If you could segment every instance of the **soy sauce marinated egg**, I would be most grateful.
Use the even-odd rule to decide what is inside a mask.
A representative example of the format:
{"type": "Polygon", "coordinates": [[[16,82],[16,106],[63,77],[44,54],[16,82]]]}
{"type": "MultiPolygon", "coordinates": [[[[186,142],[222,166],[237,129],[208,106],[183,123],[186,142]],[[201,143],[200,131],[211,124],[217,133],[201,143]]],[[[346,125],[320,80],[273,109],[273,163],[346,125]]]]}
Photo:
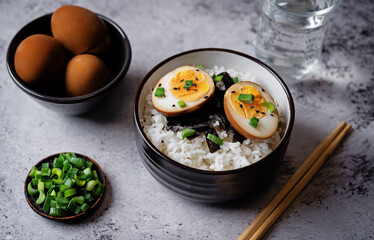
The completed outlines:
{"type": "Polygon", "coordinates": [[[211,76],[203,70],[193,66],[182,66],[168,73],[159,80],[152,93],[152,103],[156,110],[166,116],[176,116],[197,110],[198,109],[213,96],[215,87],[214,82],[211,76]]]}
{"type": "Polygon", "coordinates": [[[247,81],[243,81],[233,85],[226,91],[224,98],[224,108],[226,116],[233,127],[237,131],[246,138],[263,140],[271,137],[277,129],[278,125],[278,114],[275,103],[271,95],[263,88],[259,85],[255,83],[247,81]]]}

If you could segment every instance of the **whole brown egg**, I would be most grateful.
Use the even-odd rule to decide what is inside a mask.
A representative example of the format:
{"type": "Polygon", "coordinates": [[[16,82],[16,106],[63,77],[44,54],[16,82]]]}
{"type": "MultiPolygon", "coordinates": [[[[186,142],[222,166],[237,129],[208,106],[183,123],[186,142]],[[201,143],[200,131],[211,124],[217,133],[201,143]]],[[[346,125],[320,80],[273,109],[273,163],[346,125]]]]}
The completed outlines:
{"type": "Polygon", "coordinates": [[[110,35],[104,22],[94,13],[84,8],[71,5],[67,5],[59,8],[53,13],[51,20],[51,29],[54,37],[63,44],[63,46],[75,55],[83,53],[102,54],[109,48],[110,42],[110,35]]]}
{"type": "Polygon", "coordinates": [[[31,85],[46,88],[56,85],[59,77],[63,74],[66,63],[66,52],[62,45],[52,37],[44,34],[36,34],[28,37],[21,42],[17,48],[15,53],[14,60],[15,69],[19,77],[25,82],[31,85]]]}
{"type": "Polygon", "coordinates": [[[70,60],[67,66],[65,75],[65,79],[66,89],[68,96],[78,96],[87,94],[95,91],[103,87],[108,83],[110,75],[110,71],[106,65],[102,60],[95,56],[90,54],[82,54],[76,56],[70,60]]]}

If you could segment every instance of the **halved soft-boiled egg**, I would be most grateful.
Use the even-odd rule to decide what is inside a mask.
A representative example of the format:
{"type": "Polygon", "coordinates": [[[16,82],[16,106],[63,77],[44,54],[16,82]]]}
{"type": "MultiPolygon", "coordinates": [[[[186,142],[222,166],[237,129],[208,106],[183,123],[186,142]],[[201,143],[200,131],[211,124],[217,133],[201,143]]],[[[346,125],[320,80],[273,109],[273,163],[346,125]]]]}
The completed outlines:
{"type": "Polygon", "coordinates": [[[226,91],[224,98],[224,109],[226,116],[233,127],[237,131],[246,138],[263,140],[271,137],[277,129],[278,125],[278,114],[275,103],[271,95],[266,90],[256,83],[248,81],[244,81],[233,85],[226,91]]]}
{"type": "Polygon", "coordinates": [[[168,73],[159,80],[152,92],[152,103],[157,111],[166,116],[175,116],[194,111],[198,109],[213,96],[215,86],[212,77],[206,72],[194,66],[182,66],[168,73]]]}

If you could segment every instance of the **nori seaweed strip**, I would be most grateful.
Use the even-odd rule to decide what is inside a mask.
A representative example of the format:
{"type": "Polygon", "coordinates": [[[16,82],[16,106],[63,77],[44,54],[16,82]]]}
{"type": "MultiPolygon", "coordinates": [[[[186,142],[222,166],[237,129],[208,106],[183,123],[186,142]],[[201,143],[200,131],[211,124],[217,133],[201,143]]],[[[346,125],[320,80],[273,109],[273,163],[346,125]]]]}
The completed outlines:
{"type": "Polygon", "coordinates": [[[230,88],[234,83],[234,82],[231,77],[227,72],[223,72],[221,73],[220,73],[216,76],[223,76],[223,79],[222,80],[225,86],[226,90],[230,88]]]}
{"type": "Polygon", "coordinates": [[[234,129],[233,142],[240,142],[242,144],[243,142],[246,138],[240,134],[240,133],[235,130],[234,129]]]}
{"type": "Polygon", "coordinates": [[[218,137],[219,137],[215,129],[213,128],[212,128],[205,134],[206,140],[206,142],[208,146],[210,152],[213,153],[216,151],[220,149],[220,145],[219,145],[208,139],[207,140],[207,136],[209,133],[218,137]]]}

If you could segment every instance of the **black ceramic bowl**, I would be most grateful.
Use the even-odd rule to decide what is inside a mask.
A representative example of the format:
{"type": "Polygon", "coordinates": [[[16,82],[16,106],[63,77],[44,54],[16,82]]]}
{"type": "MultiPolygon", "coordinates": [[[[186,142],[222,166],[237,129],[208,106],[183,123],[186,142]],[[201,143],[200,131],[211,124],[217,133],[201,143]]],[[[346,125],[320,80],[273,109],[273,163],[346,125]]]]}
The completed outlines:
{"type": "Polygon", "coordinates": [[[30,96],[37,102],[43,106],[54,111],[65,114],[81,114],[91,109],[106,96],[114,92],[115,87],[120,83],[127,73],[131,60],[131,49],[129,40],[121,28],[114,22],[108,18],[101,15],[98,15],[106,24],[111,36],[112,41],[110,51],[103,59],[111,71],[111,81],[102,88],[94,92],[85,95],[74,97],[51,96],[37,91],[33,89],[21,80],[17,74],[14,67],[14,57],[16,49],[21,42],[26,38],[31,35],[40,33],[50,35],[52,36],[50,24],[52,14],[47,14],[32,21],[22,28],[14,37],[10,43],[7,53],[7,68],[10,75],[15,84],[23,91],[30,96]]]}
{"type": "MultiPolygon", "coordinates": [[[[76,156],[83,159],[83,160],[88,161],[93,163],[92,170],[96,170],[98,175],[98,180],[102,183],[104,187],[104,191],[99,197],[95,198],[93,203],[92,203],[87,211],[79,213],[78,215],[70,215],[62,217],[58,217],[50,216],[47,212],[43,210],[43,204],[39,205],[36,202],[37,197],[30,196],[27,190],[27,186],[33,179],[29,176],[30,172],[28,174],[25,181],[24,188],[24,192],[26,200],[33,211],[34,211],[41,216],[52,220],[65,221],[69,221],[74,220],[81,219],[90,214],[99,206],[102,201],[103,197],[105,193],[106,185],[106,180],[103,172],[99,165],[92,159],[84,155],[77,153],[75,153],[76,156]]],[[[42,163],[49,163],[52,168],[53,162],[55,158],[59,156],[60,152],[47,157],[43,159],[35,165],[39,169],[41,169],[42,163]]]]}
{"type": "Polygon", "coordinates": [[[142,160],[146,167],[153,177],[157,179],[160,183],[179,195],[188,199],[203,202],[221,202],[231,200],[245,195],[259,187],[264,187],[274,174],[275,169],[285,156],[291,133],[294,121],[295,113],[293,100],[290,92],[283,80],[269,67],[255,58],[242,53],[224,49],[198,49],[181,53],[171,57],[163,61],[156,66],[145,76],[138,89],[135,100],[134,115],[135,138],[138,150],[142,160]],[[223,171],[209,171],[192,168],[181,164],[166,156],[153,145],[144,132],[140,122],[142,118],[144,110],[144,100],[146,96],[162,76],[180,66],[187,65],[198,65],[200,64],[205,68],[211,68],[216,65],[234,69],[241,72],[249,72],[254,76],[256,81],[269,91],[278,104],[284,118],[284,122],[281,126],[283,127],[284,131],[281,141],[274,151],[254,164],[239,169],[223,171]]]}

